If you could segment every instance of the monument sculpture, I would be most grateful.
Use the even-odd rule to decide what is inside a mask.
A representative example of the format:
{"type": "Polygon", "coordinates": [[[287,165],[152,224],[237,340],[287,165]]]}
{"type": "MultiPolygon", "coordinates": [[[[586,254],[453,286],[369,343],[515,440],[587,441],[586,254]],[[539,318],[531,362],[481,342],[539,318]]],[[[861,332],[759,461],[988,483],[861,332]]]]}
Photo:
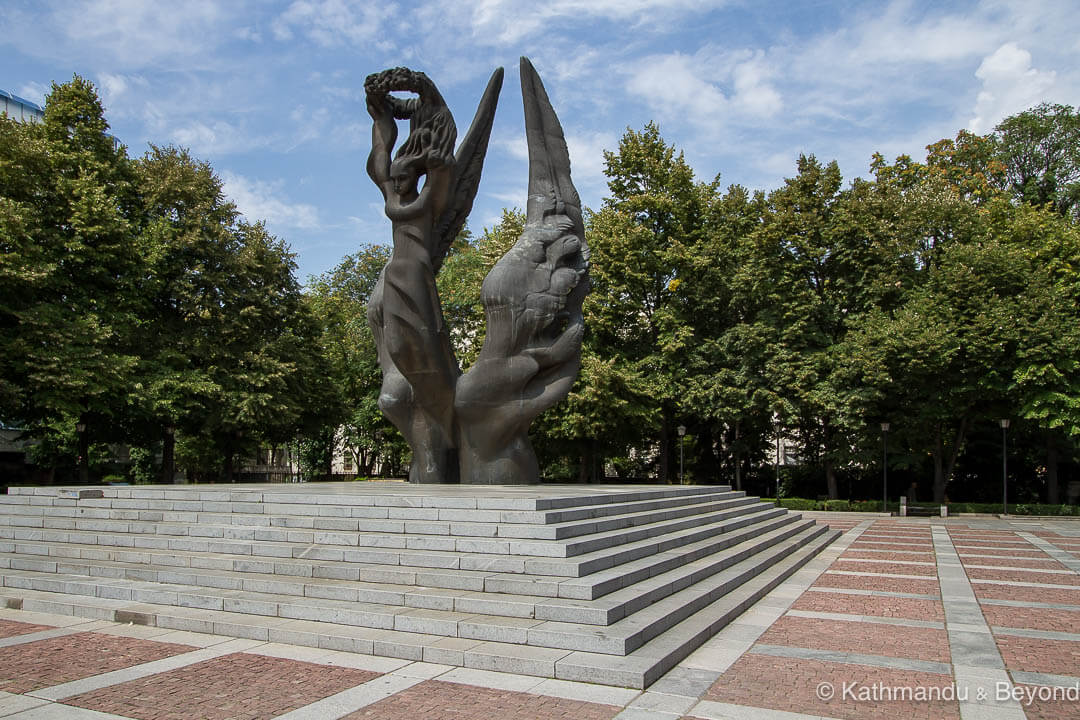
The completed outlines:
{"type": "Polygon", "coordinates": [[[368,319],[374,333],[383,380],[378,405],[409,442],[413,455],[410,483],[524,484],[539,482],[538,464],[527,434],[532,419],[567,396],[579,369],[583,333],[582,302],[588,290],[588,255],[579,197],[571,181],[569,157],[563,131],[538,75],[527,58],[521,58],[520,71],[529,159],[529,181],[525,229],[515,244],[493,267],[481,285],[487,325],[483,348],[468,372],[461,372],[443,316],[435,279],[450,246],[466,221],[478,187],[503,76],[502,67],[493,72],[469,130],[455,152],[457,127],[435,84],[425,74],[398,67],[370,75],[365,82],[367,108],[373,119],[372,144],[367,170],[385,198],[385,212],[392,222],[393,250],[369,300],[368,319]],[[409,120],[409,135],[391,158],[398,132],[396,120],[409,120]],[[406,100],[391,93],[410,93],[406,100]]]}

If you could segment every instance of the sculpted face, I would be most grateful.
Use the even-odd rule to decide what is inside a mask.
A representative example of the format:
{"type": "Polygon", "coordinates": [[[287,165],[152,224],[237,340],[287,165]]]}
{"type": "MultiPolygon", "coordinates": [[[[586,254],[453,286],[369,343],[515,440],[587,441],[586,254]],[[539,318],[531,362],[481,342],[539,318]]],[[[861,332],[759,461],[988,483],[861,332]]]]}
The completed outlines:
{"type": "Polygon", "coordinates": [[[394,192],[402,198],[410,198],[416,196],[417,192],[418,175],[409,163],[396,160],[391,164],[390,173],[390,178],[393,185],[394,192]]]}

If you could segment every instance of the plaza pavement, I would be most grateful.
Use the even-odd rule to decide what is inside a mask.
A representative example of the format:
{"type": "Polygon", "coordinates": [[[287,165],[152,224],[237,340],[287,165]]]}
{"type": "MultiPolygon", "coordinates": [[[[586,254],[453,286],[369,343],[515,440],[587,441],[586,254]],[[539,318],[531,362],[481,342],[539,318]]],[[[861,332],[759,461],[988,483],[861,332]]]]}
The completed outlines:
{"type": "Polygon", "coordinates": [[[278,717],[289,720],[378,719],[616,720],[870,718],[993,720],[1080,718],[1080,521],[976,517],[940,520],[829,513],[816,518],[845,531],[839,540],[645,691],[507,674],[18,610],[0,610],[0,717],[15,720],[251,720],[278,717]]]}

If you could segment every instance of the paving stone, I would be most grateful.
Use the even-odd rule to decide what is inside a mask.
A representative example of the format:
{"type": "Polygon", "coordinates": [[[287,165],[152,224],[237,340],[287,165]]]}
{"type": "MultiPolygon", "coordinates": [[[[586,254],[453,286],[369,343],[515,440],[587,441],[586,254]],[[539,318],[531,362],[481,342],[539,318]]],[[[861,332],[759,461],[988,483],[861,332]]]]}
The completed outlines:
{"type": "Polygon", "coordinates": [[[452,717],[464,720],[484,720],[497,717],[503,720],[560,720],[571,717],[580,720],[608,720],[618,714],[620,707],[536,694],[493,689],[434,680],[429,680],[345,716],[342,720],[360,720],[364,718],[378,718],[382,720],[410,720],[427,717],[452,717]]]}
{"type": "Polygon", "coordinates": [[[196,716],[207,720],[254,720],[277,716],[373,679],[378,674],[367,671],[243,653],[235,653],[179,669],[104,688],[65,699],[65,704],[106,712],[139,717],[141,708],[153,708],[154,720],[187,720],[196,716]]]}
{"type": "Polygon", "coordinates": [[[0,689],[9,692],[22,693],[154,660],[196,650],[189,646],[87,632],[0,648],[0,689]]]}

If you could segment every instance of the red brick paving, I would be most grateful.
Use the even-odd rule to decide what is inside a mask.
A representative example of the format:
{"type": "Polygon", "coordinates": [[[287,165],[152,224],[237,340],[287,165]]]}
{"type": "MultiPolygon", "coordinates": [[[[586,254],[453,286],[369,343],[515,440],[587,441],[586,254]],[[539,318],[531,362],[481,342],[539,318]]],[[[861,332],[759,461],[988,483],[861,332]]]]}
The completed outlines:
{"type": "Polygon", "coordinates": [[[37,632],[55,629],[55,626],[51,626],[0,619],[0,638],[5,638],[37,632]]]}
{"type": "Polygon", "coordinates": [[[1066,610],[1046,608],[1028,608],[982,604],[981,608],[988,624],[992,626],[1031,629],[1075,633],[1080,627],[1080,607],[1076,610],[1066,610]]]}
{"type": "Polygon", "coordinates": [[[1028,720],[1075,720],[1080,714],[1080,703],[1077,699],[1077,691],[1071,690],[1071,695],[1065,695],[1065,689],[1056,689],[1057,695],[1045,700],[1039,699],[1037,693],[1042,692],[1046,693],[1055,691],[1051,689],[1043,689],[1036,686],[1031,686],[1018,684],[1014,686],[1032,694],[1030,702],[1025,695],[1022,705],[1028,720]]]}
{"type": "Polygon", "coordinates": [[[937,577],[937,570],[936,565],[916,565],[899,563],[879,562],[868,562],[860,560],[847,560],[840,558],[831,565],[830,570],[861,572],[929,576],[937,577]]]}
{"type": "Polygon", "coordinates": [[[1048,584],[1053,585],[1075,585],[1080,586],[1080,575],[1074,574],[1040,572],[1036,570],[1007,570],[976,568],[967,568],[968,579],[976,579],[1048,584]]]}
{"type": "Polygon", "coordinates": [[[1080,642],[1075,641],[1034,638],[996,634],[995,639],[1007,669],[1031,672],[1038,672],[1070,676],[1080,676],[1080,642]]]}
{"type": "Polygon", "coordinates": [[[1072,605],[1080,606],[1080,589],[1027,587],[1008,585],[985,584],[974,582],[972,586],[977,598],[1003,599],[1030,602],[1039,602],[1072,605]]]}
{"type": "Polygon", "coordinates": [[[864,542],[857,540],[850,545],[850,549],[873,549],[899,551],[910,550],[922,552],[928,552],[932,550],[932,545],[920,543],[895,543],[882,541],[864,542]]]}
{"type": "Polygon", "coordinates": [[[759,643],[783,646],[887,656],[949,663],[950,657],[947,634],[944,630],[852,621],[830,620],[785,616],[775,622],[759,639],[759,643]]]}
{"type": "Polygon", "coordinates": [[[841,554],[840,559],[857,558],[883,560],[881,561],[900,560],[926,562],[935,562],[935,556],[931,553],[916,551],[877,551],[866,549],[849,549],[841,554]]]}
{"type": "Polygon", "coordinates": [[[874,596],[810,591],[805,593],[792,605],[792,609],[819,612],[831,612],[884,617],[892,617],[938,621],[944,621],[943,607],[939,600],[874,596]]]}
{"type": "Polygon", "coordinates": [[[170,671],[111,686],[65,699],[64,704],[146,720],[259,720],[285,713],[376,678],[380,673],[354,669],[244,653],[234,653],[170,671]]]}
{"type": "Polygon", "coordinates": [[[1001,556],[1006,556],[1014,559],[1020,561],[1029,559],[1034,560],[1044,560],[1051,557],[1039,550],[1027,551],[1010,550],[1006,552],[1000,550],[990,549],[981,549],[959,548],[958,553],[963,561],[971,562],[977,558],[1001,556]]]}
{"type": "Polygon", "coordinates": [[[826,572],[820,576],[814,585],[824,587],[886,591],[938,596],[939,592],[939,585],[937,579],[901,579],[881,576],[865,575],[839,575],[826,572]]]}
{"type": "Polygon", "coordinates": [[[88,677],[196,650],[191,646],[88,632],[74,634],[22,644],[0,649],[0,690],[15,693],[21,693],[88,677]]]}
{"type": "Polygon", "coordinates": [[[567,699],[432,680],[428,680],[345,716],[340,720],[358,720],[369,718],[380,720],[488,720],[494,718],[501,720],[609,720],[622,711],[620,707],[567,699]]]}
{"type": "Polygon", "coordinates": [[[858,700],[860,689],[869,690],[876,686],[884,688],[945,688],[951,686],[952,678],[948,675],[867,667],[858,665],[757,655],[751,653],[743,656],[717,680],[704,696],[705,700],[853,720],[949,720],[960,717],[958,704],[954,701],[858,700]],[[836,693],[831,702],[819,699],[817,692],[820,683],[829,683],[836,693]],[[845,682],[853,691],[855,699],[841,697],[845,682]]]}
{"type": "Polygon", "coordinates": [[[972,565],[989,565],[1013,567],[1029,567],[1033,569],[1045,569],[1066,570],[1066,566],[1051,558],[1033,558],[1029,557],[1015,558],[973,557],[961,556],[961,561],[965,566],[972,565]]]}

